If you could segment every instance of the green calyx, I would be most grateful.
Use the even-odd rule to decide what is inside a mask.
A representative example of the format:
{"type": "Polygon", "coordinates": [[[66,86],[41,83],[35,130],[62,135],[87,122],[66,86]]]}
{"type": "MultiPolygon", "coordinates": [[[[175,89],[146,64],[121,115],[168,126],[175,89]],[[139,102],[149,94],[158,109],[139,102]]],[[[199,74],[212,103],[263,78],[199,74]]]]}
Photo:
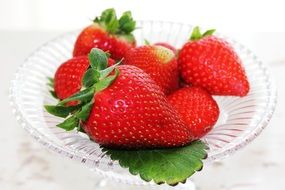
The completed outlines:
{"type": "Polygon", "coordinates": [[[132,33],[135,30],[136,26],[136,22],[132,17],[132,15],[130,11],[128,11],[124,12],[120,18],[118,20],[116,13],[116,11],[112,8],[108,9],[107,9],[102,12],[101,16],[97,17],[93,20],[95,24],[96,23],[97,23],[104,28],[111,34],[120,35],[129,36],[128,38],[132,38],[131,36],[133,36],[132,33]]]}
{"type": "Polygon", "coordinates": [[[204,37],[212,35],[215,31],[215,29],[212,29],[208,30],[202,34],[199,27],[198,26],[194,27],[194,28],[191,35],[190,40],[198,40],[203,38],[204,37]]]}
{"type": "MultiPolygon", "coordinates": [[[[93,48],[88,56],[90,64],[90,66],[85,73],[82,80],[82,89],[75,94],[67,98],[62,100],[56,105],[45,105],[46,111],[53,115],[60,117],[68,118],[59,124],[57,126],[66,130],[69,131],[77,128],[78,132],[82,130],[80,125],[82,121],[86,121],[88,118],[94,103],[94,94],[104,90],[112,84],[119,75],[119,70],[117,67],[121,62],[121,61],[107,68],[108,62],[108,58],[106,53],[99,49],[93,48]],[[65,106],[70,102],[75,102],[78,104],[74,106],[65,106]],[[114,74],[110,74],[113,72],[114,70],[114,74]]],[[[49,85],[52,80],[50,79],[49,85]]]]}

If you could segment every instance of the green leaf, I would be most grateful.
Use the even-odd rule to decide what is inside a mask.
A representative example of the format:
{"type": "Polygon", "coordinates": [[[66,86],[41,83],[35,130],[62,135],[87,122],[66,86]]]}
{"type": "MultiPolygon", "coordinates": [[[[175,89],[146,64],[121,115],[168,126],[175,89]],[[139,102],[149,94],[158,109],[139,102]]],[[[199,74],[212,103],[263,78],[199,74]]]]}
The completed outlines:
{"type": "Polygon", "coordinates": [[[198,40],[204,37],[212,35],[215,31],[215,29],[212,29],[208,30],[202,34],[201,33],[200,28],[198,26],[194,27],[194,28],[191,35],[190,40],[198,40]]]}
{"type": "Polygon", "coordinates": [[[90,88],[85,89],[81,91],[80,91],[72,96],[61,101],[58,105],[63,105],[68,102],[72,101],[77,100],[77,101],[86,102],[90,101],[93,97],[94,95],[95,89],[94,87],[90,87],[90,88]]]}
{"type": "Polygon", "coordinates": [[[63,122],[57,125],[59,127],[66,130],[66,131],[70,131],[77,127],[79,124],[79,119],[77,118],[73,115],[74,116],[72,116],[68,118],[63,122]]]}
{"type": "Polygon", "coordinates": [[[183,182],[197,171],[201,170],[203,166],[202,159],[206,158],[207,154],[206,150],[207,148],[206,144],[201,141],[196,141],[185,147],[166,149],[156,149],[134,150],[122,150],[103,148],[103,150],[106,154],[110,156],[112,160],[118,160],[120,165],[125,168],[128,168],[130,173],[133,175],[139,175],[144,180],[148,182],[152,180],[158,184],[166,183],[170,185],[176,185],[180,182],[184,183],[183,182]]]}
{"type": "Polygon", "coordinates": [[[67,106],[69,107],[61,106],[45,105],[44,107],[48,113],[49,113],[56,116],[65,118],[66,117],[72,112],[79,108],[80,107],[79,105],[75,106],[67,106]]]}
{"type": "Polygon", "coordinates": [[[150,42],[146,39],[144,39],[144,44],[146,45],[150,45],[150,42]]]}
{"type": "Polygon", "coordinates": [[[115,10],[112,8],[108,9],[106,9],[106,10],[102,12],[100,20],[100,23],[104,25],[106,29],[109,33],[114,33],[118,30],[119,26],[119,22],[117,18],[115,10]]]}
{"type": "Polygon", "coordinates": [[[103,90],[112,84],[114,80],[118,77],[119,73],[119,72],[118,68],[115,68],[115,74],[107,77],[101,80],[95,84],[95,91],[98,92],[102,91],[103,90]]]}
{"type": "Polygon", "coordinates": [[[197,26],[195,27],[194,28],[191,35],[190,40],[196,40],[201,39],[202,35],[200,31],[200,28],[197,26]]]}
{"type": "Polygon", "coordinates": [[[47,82],[48,86],[50,86],[52,88],[54,88],[54,79],[50,77],[48,77],[48,84],[47,82]]]}
{"type": "Polygon", "coordinates": [[[86,120],[89,116],[91,110],[94,103],[93,98],[91,101],[86,104],[82,107],[81,111],[80,111],[74,115],[79,119],[82,119],[83,121],[87,121],[86,120]]]}
{"type": "Polygon", "coordinates": [[[92,48],[89,54],[88,55],[88,59],[89,57],[90,64],[93,69],[102,70],[106,68],[108,63],[108,59],[105,52],[100,49],[96,48],[92,48]]]}
{"type": "Polygon", "coordinates": [[[127,11],[123,13],[119,20],[119,25],[120,31],[124,32],[125,34],[129,34],[133,31],[134,31],[136,26],[136,22],[133,20],[132,15],[130,11],[127,11]]]}
{"type": "Polygon", "coordinates": [[[80,122],[79,122],[77,127],[77,131],[84,133],[86,133],[82,127],[80,122]]]}
{"type": "Polygon", "coordinates": [[[94,20],[93,18],[93,22],[96,23],[100,24],[100,17],[96,16],[94,20]]]}
{"type": "Polygon", "coordinates": [[[55,91],[51,90],[49,91],[52,96],[56,99],[58,99],[57,95],[56,95],[55,91]]]}
{"type": "Polygon", "coordinates": [[[204,37],[212,35],[216,30],[214,29],[209,29],[211,30],[207,30],[207,31],[203,33],[202,37],[204,37]]]}
{"type": "Polygon", "coordinates": [[[110,74],[119,64],[122,64],[120,63],[124,60],[122,58],[120,61],[115,64],[111,66],[106,68],[106,69],[100,71],[100,79],[99,77],[100,80],[104,78],[110,74]]]}
{"type": "Polygon", "coordinates": [[[83,80],[82,78],[82,83],[84,87],[88,88],[89,87],[96,83],[99,79],[100,74],[97,70],[90,68],[89,68],[84,75],[83,80]]]}

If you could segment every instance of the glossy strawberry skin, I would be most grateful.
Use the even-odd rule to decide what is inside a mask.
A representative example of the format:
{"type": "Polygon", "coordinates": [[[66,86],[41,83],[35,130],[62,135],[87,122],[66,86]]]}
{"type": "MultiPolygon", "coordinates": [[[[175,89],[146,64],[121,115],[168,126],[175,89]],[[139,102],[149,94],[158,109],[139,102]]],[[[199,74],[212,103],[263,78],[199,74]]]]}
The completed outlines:
{"type": "Polygon", "coordinates": [[[179,118],[177,112],[171,107],[163,93],[155,82],[144,72],[140,69],[136,67],[128,65],[123,65],[118,67],[120,71],[120,74],[113,84],[106,89],[94,95],[95,102],[88,119],[84,125],[84,129],[91,138],[98,143],[104,146],[114,148],[124,148],[128,149],[149,148],[176,147],[186,145],[194,139],[185,126],[183,121],[179,118]]]}
{"type": "MultiPolygon", "coordinates": [[[[158,46],[154,46],[146,45],[147,46],[143,46],[137,47],[132,49],[128,52],[124,61],[124,64],[132,65],[136,66],[140,68],[150,75],[155,82],[160,86],[163,92],[167,95],[174,91],[178,88],[178,68],[177,59],[176,59],[174,54],[170,51],[172,54],[172,58],[171,59],[166,61],[161,58],[160,57],[157,52],[157,48],[162,48],[158,46]]],[[[167,51],[169,51],[168,48],[167,51]]]]}
{"type": "Polygon", "coordinates": [[[110,50],[111,56],[113,59],[118,60],[122,60],[120,59],[125,58],[128,51],[136,46],[136,42],[135,41],[131,42],[129,42],[125,39],[119,37],[115,35],[111,35],[110,37],[111,45],[112,46],[110,50]]]}
{"type": "Polygon", "coordinates": [[[245,96],[249,91],[249,83],[246,76],[245,71],[243,67],[240,59],[231,46],[224,40],[214,36],[208,36],[201,39],[193,41],[187,42],[182,48],[179,54],[178,62],[182,78],[188,83],[205,88],[208,92],[214,95],[222,95],[245,96]]]}
{"type": "Polygon", "coordinates": [[[54,81],[54,89],[57,97],[62,100],[74,94],[80,90],[82,86],[82,85],[81,81],[86,71],[89,66],[89,61],[87,56],[81,56],[79,57],[75,57],[67,61],[60,66],[57,70],[55,74],[54,81]]]}
{"type": "Polygon", "coordinates": [[[92,24],[84,29],[78,36],[74,46],[73,54],[74,58],[76,56],[88,55],[88,54],[92,48],[98,48],[110,53],[112,58],[116,60],[122,59],[125,55],[128,50],[136,45],[134,41],[131,43],[125,40],[121,39],[115,35],[111,35],[105,30],[97,24],[92,24]]]}
{"type": "Polygon", "coordinates": [[[179,114],[181,118],[186,124],[188,128],[193,134],[195,139],[199,139],[209,132],[213,127],[218,119],[219,115],[219,108],[215,100],[211,96],[208,92],[199,87],[184,87],[175,92],[167,97],[169,102],[175,109],[179,114]]]}
{"type": "MultiPolygon", "coordinates": [[[[55,74],[54,81],[54,88],[56,96],[61,100],[69,97],[79,91],[82,87],[82,79],[84,75],[90,64],[87,56],[78,56],[80,57],[75,57],[63,63],[57,70],[55,74]]],[[[116,62],[114,60],[109,58],[108,61],[108,66],[112,65],[116,62]]],[[[71,102],[67,105],[72,105],[76,104],[76,102],[71,102]]]]}

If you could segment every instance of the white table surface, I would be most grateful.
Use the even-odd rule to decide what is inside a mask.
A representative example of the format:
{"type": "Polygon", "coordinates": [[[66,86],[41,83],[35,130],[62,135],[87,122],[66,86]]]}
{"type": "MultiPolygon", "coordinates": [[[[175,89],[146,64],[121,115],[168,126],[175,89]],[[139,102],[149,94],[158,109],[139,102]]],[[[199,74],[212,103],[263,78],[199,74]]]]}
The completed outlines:
{"type": "MultiPolygon", "coordinates": [[[[25,31],[0,31],[0,103],[0,123],[1,127],[0,138],[0,148],[1,152],[0,161],[0,190],[31,190],[35,189],[48,190],[76,190],[80,189],[89,190],[99,190],[98,182],[101,178],[80,164],[61,157],[48,151],[31,138],[16,122],[8,103],[8,93],[9,83],[16,69],[23,61],[25,57],[40,45],[50,39],[63,32],[25,31]]],[[[223,161],[210,166],[206,166],[203,171],[195,175],[194,179],[201,190],[265,190],[269,189],[278,190],[284,190],[285,180],[285,147],[285,115],[284,111],[285,105],[285,86],[283,81],[285,78],[284,74],[285,70],[285,33],[263,33],[241,34],[236,33],[232,35],[250,48],[269,65],[277,84],[279,92],[279,96],[278,105],[274,116],[269,125],[266,129],[256,140],[239,152],[223,161]]],[[[146,189],[148,188],[129,187],[125,186],[124,189],[146,189]]],[[[113,189],[116,189],[116,184],[111,182],[113,189]]]]}

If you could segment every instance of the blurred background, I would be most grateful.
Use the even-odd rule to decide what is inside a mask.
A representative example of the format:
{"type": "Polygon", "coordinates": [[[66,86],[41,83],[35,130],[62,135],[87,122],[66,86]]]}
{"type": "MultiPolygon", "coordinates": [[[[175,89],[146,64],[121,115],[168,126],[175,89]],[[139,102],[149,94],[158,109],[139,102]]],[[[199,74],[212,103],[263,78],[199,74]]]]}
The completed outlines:
{"type": "MultiPolygon", "coordinates": [[[[202,0],[198,1],[186,0],[171,1],[163,0],[67,0],[0,0],[0,103],[0,123],[1,127],[0,138],[0,190],[31,190],[35,189],[48,190],[72,190],[81,189],[90,190],[105,189],[100,181],[101,177],[91,172],[81,165],[60,157],[46,150],[34,141],[17,123],[11,112],[8,102],[8,95],[9,83],[16,69],[30,53],[46,41],[66,32],[80,29],[89,24],[91,20],[103,10],[114,6],[119,14],[126,10],[131,10],[135,19],[142,20],[160,20],[180,22],[210,28],[215,28],[220,32],[232,37],[251,49],[257,56],[267,64],[277,84],[279,93],[278,105],[274,116],[268,128],[252,143],[244,149],[223,161],[210,166],[206,166],[203,171],[194,176],[194,180],[199,186],[199,190],[265,190],[269,189],[284,190],[284,175],[285,165],[284,160],[285,154],[283,145],[285,144],[284,111],[285,102],[283,98],[285,94],[285,87],[283,83],[285,68],[285,26],[284,21],[285,13],[282,1],[272,0],[247,1],[211,0],[202,0]]],[[[116,183],[109,183],[113,186],[108,189],[116,189],[116,183]]],[[[133,188],[125,186],[124,189],[144,189],[137,187],[133,188]]]]}

